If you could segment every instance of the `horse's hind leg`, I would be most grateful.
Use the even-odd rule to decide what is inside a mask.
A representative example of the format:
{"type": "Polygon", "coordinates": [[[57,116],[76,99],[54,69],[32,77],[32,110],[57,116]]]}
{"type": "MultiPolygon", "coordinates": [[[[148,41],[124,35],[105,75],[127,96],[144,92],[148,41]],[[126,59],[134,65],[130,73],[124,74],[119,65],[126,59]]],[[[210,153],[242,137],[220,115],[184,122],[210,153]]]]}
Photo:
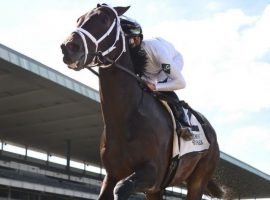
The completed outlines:
{"type": "Polygon", "coordinates": [[[202,198],[202,196],[206,188],[208,183],[210,180],[213,173],[215,169],[215,164],[216,160],[210,160],[208,155],[208,157],[206,157],[198,163],[196,167],[187,181],[187,188],[188,192],[187,196],[187,200],[201,200],[202,198]]]}
{"type": "Polygon", "coordinates": [[[98,199],[99,200],[114,200],[113,194],[113,190],[116,184],[116,182],[109,178],[108,175],[106,175],[103,181],[100,193],[98,199]]]}

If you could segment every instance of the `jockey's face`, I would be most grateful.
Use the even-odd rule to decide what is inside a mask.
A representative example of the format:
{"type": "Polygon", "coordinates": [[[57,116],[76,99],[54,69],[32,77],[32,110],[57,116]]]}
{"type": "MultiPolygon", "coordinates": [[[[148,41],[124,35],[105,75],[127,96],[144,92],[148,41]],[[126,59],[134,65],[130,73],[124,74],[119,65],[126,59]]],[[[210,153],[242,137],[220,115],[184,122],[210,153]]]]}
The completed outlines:
{"type": "Polygon", "coordinates": [[[141,37],[140,36],[136,36],[134,37],[130,37],[129,40],[129,46],[132,48],[134,48],[141,45],[141,37]]]}

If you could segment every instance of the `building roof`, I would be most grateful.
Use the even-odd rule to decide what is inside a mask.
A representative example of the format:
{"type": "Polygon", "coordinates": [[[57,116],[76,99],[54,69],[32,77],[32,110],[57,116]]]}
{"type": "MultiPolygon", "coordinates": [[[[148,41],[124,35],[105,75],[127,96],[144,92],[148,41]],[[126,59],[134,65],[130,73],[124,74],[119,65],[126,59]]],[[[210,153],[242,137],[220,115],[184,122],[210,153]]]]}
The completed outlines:
{"type": "MultiPolygon", "coordinates": [[[[95,90],[60,73],[40,63],[5,46],[0,43],[0,140],[11,142],[42,151],[47,152],[66,157],[69,151],[72,159],[101,166],[99,156],[99,141],[103,126],[99,100],[99,93],[95,90]]],[[[270,176],[226,154],[221,152],[221,159],[219,167],[215,177],[221,183],[226,186],[231,188],[233,197],[238,198],[263,198],[270,197],[270,176]]]]}
{"type": "Polygon", "coordinates": [[[34,60],[1,45],[0,50],[0,122],[0,139],[6,140],[31,147],[48,152],[53,152],[59,155],[66,155],[68,142],[70,140],[70,146],[71,156],[76,159],[88,162],[92,162],[99,165],[99,154],[98,146],[101,130],[102,132],[102,121],[99,103],[99,93],[96,91],[34,60]]]}

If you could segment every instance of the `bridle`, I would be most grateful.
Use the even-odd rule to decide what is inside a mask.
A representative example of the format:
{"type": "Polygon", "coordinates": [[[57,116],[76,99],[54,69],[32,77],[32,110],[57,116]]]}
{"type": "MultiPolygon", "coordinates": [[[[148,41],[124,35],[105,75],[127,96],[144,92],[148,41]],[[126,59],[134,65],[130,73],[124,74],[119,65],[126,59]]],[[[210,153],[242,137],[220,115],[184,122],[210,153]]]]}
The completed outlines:
{"type": "Polygon", "coordinates": [[[92,67],[97,66],[105,68],[110,66],[113,64],[109,63],[105,64],[103,59],[101,58],[107,55],[111,52],[116,48],[116,45],[119,40],[121,34],[122,42],[122,49],[118,57],[113,60],[115,62],[119,59],[124,52],[126,52],[125,38],[124,33],[121,27],[120,23],[120,19],[116,10],[112,7],[105,5],[101,6],[95,9],[97,9],[101,7],[106,7],[110,9],[114,12],[115,16],[115,18],[113,22],[107,31],[98,39],[95,38],[91,33],[81,27],[91,18],[89,18],[85,19],[83,23],[74,31],[79,34],[83,42],[85,54],[84,57],[84,63],[85,67],[92,67]],[[116,26],[116,35],[114,43],[106,50],[102,52],[99,48],[99,45],[105,38],[109,36],[112,31],[116,26]],[[95,51],[94,53],[89,53],[87,44],[86,37],[92,41],[95,45],[96,46],[95,51]],[[92,60],[89,64],[87,64],[87,60],[89,55],[94,55],[94,56],[92,60]]]}
{"type": "Polygon", "coordinates": [[[91,68],[96,66],[100,67],[105,68],[109,67],[113,65],[117,68],[125,72],[130,75],[137,80],[142,89],[149,91],[151,93],[152,93],[141,78],[134,73],[127,69],[123,66],[117,63],[116,62],[126,50],[126,44],[125,35],[121,27],[120,20],[117,11],[113,8],[107,5],[103,5],[99,7],[95,9],[97,9],[101,7],[106,7],[110,9],[114,12],[115,16],[115,18],[113,22],[105,34],[98,39],[95,38],[91,33],[81,27],[91,18],[86,19],[75,31],[75,32],[79,34],[83,42],[85,51],[84,62],[85,68],[89,69],[91,72],[98,76],[100,75],[95,71],[91,68]],[[115,26],[116,26],[116,35],[114,43],[106,50],[104,51],[100,51],[99,48],[99,43],[101,43],[105,38],[109,36],[115,26]],[[122,42],[122,49],[117,58],[113,59],[112,59],[105,55],[107,55],[115,49],[117,43],[119,40],[121,34],[122,42]],[[86,37],[88,38],[95,44],[96,48],[94,53],[89,53],[87,44],[86,37]],[[94,55],[93,59],[92,60],[88,65],[87,62],[88,55],[94,55]]]}

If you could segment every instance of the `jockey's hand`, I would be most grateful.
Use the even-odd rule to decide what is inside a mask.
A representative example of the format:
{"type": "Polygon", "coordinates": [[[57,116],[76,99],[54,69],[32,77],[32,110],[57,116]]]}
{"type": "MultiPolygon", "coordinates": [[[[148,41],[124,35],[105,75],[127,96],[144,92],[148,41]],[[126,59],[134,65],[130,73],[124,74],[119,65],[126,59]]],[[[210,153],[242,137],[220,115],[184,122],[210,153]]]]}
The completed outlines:
{"type": "Polygon", "coordinates": [[[156,88],[155,84],[154,84],[150,82],[146,82],[146,84],[151,91],[155,91],[156,89],[156,88]]]}

